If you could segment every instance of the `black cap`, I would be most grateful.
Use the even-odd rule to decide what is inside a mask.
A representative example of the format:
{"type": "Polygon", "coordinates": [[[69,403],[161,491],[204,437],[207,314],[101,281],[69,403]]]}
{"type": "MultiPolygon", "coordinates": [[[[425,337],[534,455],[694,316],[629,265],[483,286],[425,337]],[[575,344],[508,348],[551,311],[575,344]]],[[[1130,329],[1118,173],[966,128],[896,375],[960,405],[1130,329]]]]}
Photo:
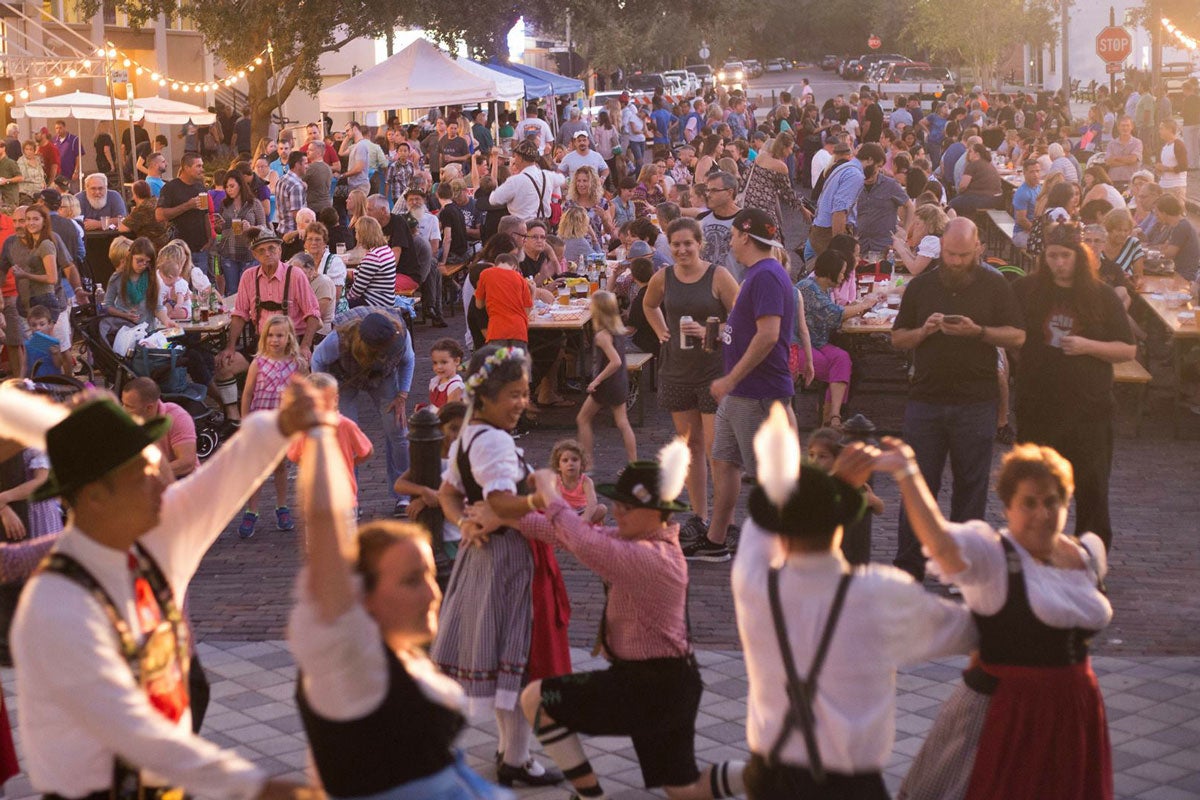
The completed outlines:
{"type": "Polygon", "coordinates": [[[765,246],[783,249],[783,244],[778,240],[779,229],[772,217],[762,210],[754,208],[747,208],[738,212],[732,223],[733,228],[746,234],[765,246]]]}

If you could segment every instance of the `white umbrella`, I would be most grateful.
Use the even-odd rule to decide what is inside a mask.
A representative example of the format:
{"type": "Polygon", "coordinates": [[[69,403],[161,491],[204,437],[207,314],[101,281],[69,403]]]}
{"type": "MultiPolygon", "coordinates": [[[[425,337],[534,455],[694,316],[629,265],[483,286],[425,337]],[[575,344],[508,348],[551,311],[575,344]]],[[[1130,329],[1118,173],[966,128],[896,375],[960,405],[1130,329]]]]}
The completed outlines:
{"type": "Polygon", "coordinates": [[[135,98],[134,106],[142,111],[146,121],[158,124],[183,125],[189,122],[198,125],[212,125],[216,119],[216,115],[201,107],[187,103],[159,97],[151,97],[135,98]]]}
{"type": "MultiPolygon", "coordinates": [[[[77,91],[57,96],[40,98],[11,109],[15,118],[69,118],[93,120],[111,120],[113,116],[113,101],[105,95],[77,91]]],[[[130,120],[130,111],[126,101],[115,101],[117,118],[124,120],[130,120]]],[[[132,112],[132,120],[142,119],[143,111],[136,107],[132,112]]]]}

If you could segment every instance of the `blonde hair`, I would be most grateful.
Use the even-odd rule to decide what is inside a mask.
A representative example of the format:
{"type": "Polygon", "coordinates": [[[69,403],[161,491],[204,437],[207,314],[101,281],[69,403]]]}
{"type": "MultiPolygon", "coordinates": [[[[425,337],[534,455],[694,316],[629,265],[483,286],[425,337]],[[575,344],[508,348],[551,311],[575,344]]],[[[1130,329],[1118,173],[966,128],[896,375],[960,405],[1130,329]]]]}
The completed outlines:
{"type": "Polygon", "coordinates": [[[1106,214],[1103,219],[1103,225],[1106,231],[1113,231],[1123,229],[1128,232],[1131,232],[1134,226],[1134,221],[1132,216],[1128,210],[1124,209],[1114,209],[1106,214]]]}
{"type": "Polygon", "coordinates": [[[356,241],[362,247],[369,250],[387,245],[387,240],[378,221],[372,217],[363,216],[355,223],[354,230],[356,241]]]}
{"type": "Polygon", "coordinates": [[[366,214],[367,204],[367,194],[358,188],[349,192],[346,202],[347,212],[351,220],[355,221],[366,214]]]}
{"type": "Polygon", "coordinates": [[[566,193],[566,200],[577,202],[583,199],[590,200],[593,205],[598,204],[603,196],[603,185],[595,168],[588,166],[583,166],[575,170],[566,193]],[[576,179],[582,172],[588,175],[590,179],[588,184],[589,189],[587,198],[581,198],[578,192],[576,179]]]}
{"type": "Polygon", "coordinates": [[[299,342],[296,335],[295,328],[290,318],[281,314],[277,314],[270,317],[260,332],[258,346],[258,353],[266,353],[267,338],[272,327],[279,325],[287,326],[288,340],[284,348],[284,355],[291,358],[297,357],[300,352],[299,342]]]}
{"type": "Polygon", "coordinates": [[[133,240],[123,236],[119,236],[112,241],[109,247],[108,254],[109,260],[114,267],[124,263],[132,246],[133,240]]]}
{"type": "Polygon", "coordinates": [[[61,216],[72,218],[79,218],[82,214],[81,204],[75,195],[68,193],[63,193],[61,200],[61,206],[60,210],[61,216]]]}
{"type": "Polygon", "coordinates": [[[735,177],[740,177],[740,173],[737,162],[731,157],[725,156],[718,161],[718,165],[721,171],[723,171],[735,177]]]}
{"type": "Polygon", "coordinates": [[[191,265],[191,249],[182,239],[173,239],[161,248],[157,254],[156,263],[157,269],[165,275],[170,267],[177,268],[179,276],[185,276],[191,285],[190,274],[185,275],[185,265],[191,265]]]}
{"type": "Polygon", "coordinates": [[[606,291],[599,291],[592,295],[591,302],[592,319],[595,327],[615,335],[623,335],[628,332],[621,319],[617,299],[613,293],[606,291]]]}
{"type": "Polygon", "coordinates": [[[915,217],[923,223],[927,231],[927,235],[940,236],[944,233],[949,221],[948,215],[937,205],[927,204],[917,207],[914,212],[915,217]]]}
{"type": "Polygon", "coordinates": [[[559,224],[559,236],[565,239],[586,237],[590,232],[590,223],[586,212],[582,207],[575,206],[565,210],[559,224]]]}
{"type": "Polygon", "coordinates": [[[1035,217],[1039,217],[1046,212],[1050,193],[1054,186],[1065,181],[1065,176],[1060,172],[1056,172],[1047,177],[1042,183],[1039,195],[1035,204],[1035,217]]]}

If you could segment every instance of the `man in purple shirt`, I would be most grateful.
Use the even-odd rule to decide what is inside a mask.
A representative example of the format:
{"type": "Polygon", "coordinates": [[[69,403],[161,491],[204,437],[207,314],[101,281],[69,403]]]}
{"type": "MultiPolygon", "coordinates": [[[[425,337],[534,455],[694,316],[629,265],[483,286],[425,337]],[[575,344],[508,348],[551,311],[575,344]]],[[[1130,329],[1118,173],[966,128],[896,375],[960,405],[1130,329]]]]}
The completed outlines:
{"type": "Polygon", "coordinates": [[[76,135],[67,131],[65,120],[59,120],[54,123],[55,135],[52,141],[59,154],[60,164],[59,174],[64,175],[74,184],[79,180],[79,168],[82,152],[80,141],[76,135]]]}
{"type": "Polygon", "coordinates": [[[709,533],[683,545],[687,559],[720,563],[732,556],[725,544],[737,499],[743,470],[755,474],[754,435],[776,401],[784,402],[790,417],[794,385],[788,366],[788,347],[796,322],[796,292],[783,265],[771,255],[772,248],[781,248],[778,229],[769,215],[759,209],[743,209],[732,220],[732,254],[746,269],[739,292],[722,334],[725,375],[712,383],[709,391],[718,402],[712,451],[714,498],[709,533]]]}

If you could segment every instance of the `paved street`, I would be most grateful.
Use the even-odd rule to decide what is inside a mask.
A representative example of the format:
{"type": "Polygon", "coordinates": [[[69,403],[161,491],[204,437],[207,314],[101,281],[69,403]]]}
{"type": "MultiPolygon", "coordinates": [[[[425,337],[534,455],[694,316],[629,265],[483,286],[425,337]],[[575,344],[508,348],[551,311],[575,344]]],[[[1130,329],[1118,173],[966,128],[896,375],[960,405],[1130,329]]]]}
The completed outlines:
{"type": "MultiPolygon", "coordinates": [[[[1200,595],[1195,588],[1200,572],[1200,548],[1196,547],[1200,502],[1195,486],[1200,469],[1200,416],[1184,421],[1189,440],[1172,439],[1167,393],[1152,389],[1140,438],[1132,436],[1133,396],[1120,391],[1111,503],[1116,532],[1108,589],[1116,612],[1113,624],[1095,641],[1095,665],[1105,692],[1117,771],[1117,796],[1171,800],[1200,797],[1200,595]]],[[[274,532],[271,515],[265,512],[255,539],[240,541],[232,524],[206,557],[192,586],[189,603],[214,695],[204,733],[256,760],[272,773],[299,776],[306,763],[305,742],[294,707],[294,667],[282,641],[303,532],[274,532]]],[[[697,753],[702,761],[744,756],[745,677],[729,588],[729,564],[692,566],[691,617],[707,688],[698,725],[697,753]]],[[[953,660],[907,669],[900,681],[896,746],[888,770],[888,786],[894,791],[944,699],[952,690],[962,663],[953,660]]],[[[559,555],[573,607],[570,639],[577,649],[591,645],[604,596],[598,579],[567,555],[559,555]]],[[[646,797],[628,739],[589,740],[591,760],[614,797],[646,797]]],[[[543,466],[556,439],[574,435],[571,410],[548,413],[541,427],[520,441],[531,464],[543,466]]],[[[891,479],[881,479],[876,489],[888,508],[875,520],[874,556],[888,563],[895,550],[897,493],[891,479]]],[[[392,503],[380,454],[360,471],[361,502],[367,517],[391,512],[392,503]]],[[[851,399],[849,413],[862,412],[883,429],[899,427],[904,397],[864,393],[851,399]]],[[[430,373],[428,344],[443,335],[463,336],[461,312],[444,332],[418,326],[415,343],[418,359],[412,400],[423,400],[430,373]]],[[[650,456],[673,435],[671,420],[649,396],[645,424],[636,430],[640,455],[650,456]]],[[[466,732],[461,743],[484,775],[493,775],[494,722],[486,719],[466,732]]],[[[596,478],[612,477],[625,460],[610,421],[597,423],[596,478]]],[[[882,346],[861,365],[871,377],[898,378],[900,365],[882,346]]],[[[809,73],[819,98],[853,86],[815,70],[809,73]]],[[[799,87],[801,73],[791,72],[754,84],[757,89],[799,87]]],[[[14,724],[19,699],[12,696],[12,670],[0,671],[14,724]]],[[[19,798],[33,794],[22,775],[8,784],[8,796],[19,798]]],[[[785,225],[789,243],[802,241],[800,222],[790,217],[785,225]]],[[[1157,358],[1151,364],[1157,382],[1170,380],[1169,365],[1157,358]]],[[[521,792],[527,798],[565,798],[565,789],[521,792]]],[[[572,652],[578,669],[595,664],[581,648],[572,652]]],[[[812,395],[803,398],[801,422],[812,423],[812,395]]],[[[999,525],[1002,511],[994,499],[988,509],[988,520],[999,525]]],[[[364,427],[380,443],[378,422],[364,427]]]]}

